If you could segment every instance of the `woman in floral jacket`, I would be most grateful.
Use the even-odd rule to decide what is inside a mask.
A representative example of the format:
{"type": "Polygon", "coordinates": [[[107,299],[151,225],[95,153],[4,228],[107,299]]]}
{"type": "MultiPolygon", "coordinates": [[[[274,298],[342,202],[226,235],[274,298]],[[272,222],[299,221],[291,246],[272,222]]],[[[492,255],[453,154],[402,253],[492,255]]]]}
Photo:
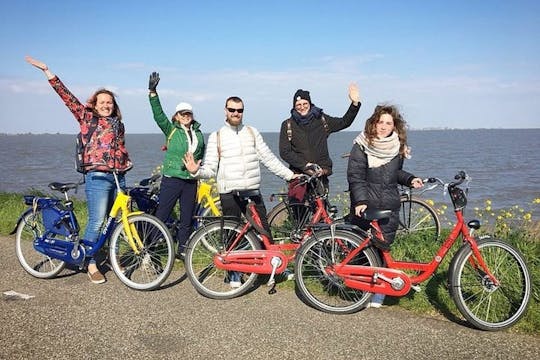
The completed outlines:
{"type": "MultiPolygon", "coordinates": [[[[78,121],[83,137],[89,135],[83,156],[83,160],[87,173],[85,191],[88,209],[88,220],[84,236],[84,240],[97,241],[102,223],[112,205],[115,196],[116,188],[113,172],[117,172],[121,187],[125,187],[125,180],[124,175],[132,166],[128,153],[125,147],[124,130],[121,113],[113,93],[105,89],[99,89],[91,96],[86,104],[82,104],[49,69],[45,63],[27,56],[26,61],[44,72],[49,82],[78,121]]],[[[107,280],[98,269],[96,259],[93,258],[89,260],[87,271],[90,279],[93,283],[103,283],[107,280]]]]}

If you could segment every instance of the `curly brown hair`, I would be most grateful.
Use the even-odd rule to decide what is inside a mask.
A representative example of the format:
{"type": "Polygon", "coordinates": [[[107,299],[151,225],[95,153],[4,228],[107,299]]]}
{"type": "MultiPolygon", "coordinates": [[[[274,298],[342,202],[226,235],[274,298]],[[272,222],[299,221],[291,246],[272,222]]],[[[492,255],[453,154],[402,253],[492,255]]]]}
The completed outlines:
{"type": "Polygon", "coordinates": [[[382,104],[376,106],[373,113],[366,121],[364,132],[369,144],[372,145],[374,140],[377,136],[376,127],[377,122],[383,114],[388,114],[393,117],[394,126],[394,130],[397,134],[400,142],[400,153],[402,156],[405,152],[407,141],[407,133],[406,135],[407,124],[400,113],[398,109],[395,105],[386,104],[382,104]]]}
{"type": "Polygon", "coordinates": [[[94,110],[94,114],[95,112],[95,108],[97,101],[97,96],[100,94],[106,94],[111,96],[113,100],[113,106],[114,104],[113,110],[111,114],[111,116],[115,117],[119,120],[122,120],[122,116],[118,105],[116,101],[116,96],[112,91],[102,88],[103,89],[99,89],[93,94],[90,97],[87,101],[87,106],[94,110]]]}

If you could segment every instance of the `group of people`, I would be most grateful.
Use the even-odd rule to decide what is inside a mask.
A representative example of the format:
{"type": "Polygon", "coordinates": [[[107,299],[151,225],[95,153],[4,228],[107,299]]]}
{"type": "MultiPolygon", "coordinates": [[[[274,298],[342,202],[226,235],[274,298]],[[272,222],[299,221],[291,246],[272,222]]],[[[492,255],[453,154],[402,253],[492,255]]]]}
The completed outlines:
{"type": "MultiPolygon", "coordinates": [[[[246,211],[247,202],[235,195],[238,191],[257,190],[253,198],[266,231],[271,234],[266,217],[266,209],[260,191],[261,176],[260,167],[261,162],[274,174],[289,181],[315,169],[328,190],[328,178],[332,173],[332,163],[328,149],[328,137],[333,133],[349,127],[357,116],[361,105],[360,93],[357,84],[349,85],[348,94],[351,103],[343,117],[330,116],[312,102],[310,92],[302,89],[295,92],[289,117],[281,123],[279,142],[279,155],[289,166],[284,165],[272,152],[257,129],[243,122],[245,106],[241,98],[232,95],[225,102],[225,122],[221,128],[211,133],[206,144],[201,130],[201,124],[195,120],[192,104],[180,102],[170,120],[162,109],[157,90],[160,78],[156,71],[149,75],[149,100],[154,120],[166,138],[159,202],[156,215],[160,220],[165,221],[178,201],[181,209],[179,230],[177,234],[177,258],[183,259],[187,242],[192,231],[191,225],[197,190],[197,178],[216,178],[223,216],[239,216],[246,211]]],[[[360,216],[368,208],[393,210],[392,217],[381,225],[386,242],[392,243],[398,226],[399,202],[398,184],[417,188],[422,186],[422,180],[403,170],[403,160],[411,155],[407,146],[406,123],[395,105],[379,105],[367,120],[364,129],[354,140],[348,163],[347,176],[350,191],[352,222],[364,227],[368,226],[360,216]]],[[[81,103],[49,69],[45,63],[27,56],[26,61],[44,72],[49,82],[78,121],[82,134],[91,134],[83,158],[87,168],[85,191],[88,209],[88,220],[84,239],[97,241],[100,227],[112,204],[116,189],[112,172],[117,172],[122,186],[126,184],[124,175],[132,166],[125,144],[124,129],[121,113],[113,93],[105,89],[97,90],[85,104],[81,103]]],[[[92,283],[104,283],[106,279],[98,268],[96,258],[88,261],[87,273],[92,283]]],[[[379,307],[385,297],[376,295],[369,306],[379,307]]],[[[230,287],[241,286],[240,279],[231,277],[230,287]]]]}

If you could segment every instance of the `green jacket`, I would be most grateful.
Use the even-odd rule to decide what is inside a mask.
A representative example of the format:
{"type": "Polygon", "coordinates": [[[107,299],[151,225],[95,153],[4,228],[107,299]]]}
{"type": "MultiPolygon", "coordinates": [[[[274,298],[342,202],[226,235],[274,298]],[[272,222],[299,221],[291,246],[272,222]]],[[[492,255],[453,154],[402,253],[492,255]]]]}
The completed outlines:
{"type": "MultiPolygon", "coordinates": [[[[165,135],[167,147],[163,163],[162,175],[186,179],[193,179],[189,172],[185,167],[182,160],[185,154],[188,150],[188,142],[187,135],[180,124],[171,121],[164,113],[158,96],[149,97],[150,103],[155,121],[165,135]]],[[[199,160],[203,158],[205,149],[204,137],[200,129],[200,123],[194,120],[192,124],[192,129],[198,141],[197,147],[194,153],[195,160],[199,160]]]]}

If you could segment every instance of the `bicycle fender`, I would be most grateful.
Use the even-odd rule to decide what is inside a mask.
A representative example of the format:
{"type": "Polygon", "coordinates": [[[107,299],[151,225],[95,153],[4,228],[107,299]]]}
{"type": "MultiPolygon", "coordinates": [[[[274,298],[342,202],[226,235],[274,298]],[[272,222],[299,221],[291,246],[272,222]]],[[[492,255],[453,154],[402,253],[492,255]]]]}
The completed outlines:
{"type": "Polygon", "coordinates": [[[10,235],[11,235],[15,234],[19,225],[22,220],[27,214],[32,212],[33,210],[32,208],[28,208],[22,213],[18,219],[14,228],[9,234],[10,235]]]}

